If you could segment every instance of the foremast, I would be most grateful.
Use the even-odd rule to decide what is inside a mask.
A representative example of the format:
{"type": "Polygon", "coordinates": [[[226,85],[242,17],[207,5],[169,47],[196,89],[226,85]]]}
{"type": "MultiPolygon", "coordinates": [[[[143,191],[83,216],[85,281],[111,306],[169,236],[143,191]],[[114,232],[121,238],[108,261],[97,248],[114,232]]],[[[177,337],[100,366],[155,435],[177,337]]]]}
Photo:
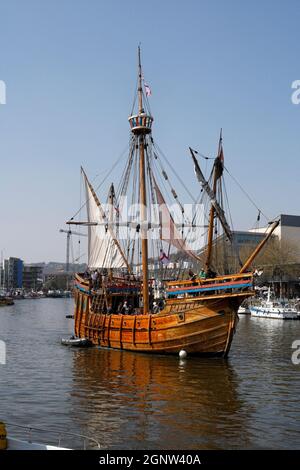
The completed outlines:
{"type": "Polygon", "coordinates": [[[149,313],[149,286],[148,263],[148,243],[147,220],[147,201],[145,157],[145,143],[146,135],[151,133],[151,128],[153,120],[152,116],[144,112],[143,101],[142,76],[141,60],[140,47],[138,47],[138,113],[130,116],[129,121],[132,133],[135,135],[139,149],[139,170],[140,190],[139,194],[141,211],[140,212],[141,240],[142,263],[143,285],[143,310],[144,314],[149,313]]]}
{"type": "MultiPolygon", "coordinates": [[[[205,265],[205,271],[207,275],[210,271],[211,265],[212,250],[213,240],[213,235],[214,223],[216,214],[216,210],[214,204],[211,204],[209,219],[208,236],[206,256],[205,265]]],[[[221,129],[219,141],[218,153],[216,158],[214,162],[213,173],[213,188],[212,186],[213,197],[216,198],[217,190],[217,184],[218,180],[221,176],[223,171],[223,160],[222,137],[222,129],[221,129]]]]}
{"type": "Polygon", "coordinates": [[[218,203],[216,199],[217,193],[217,183],[220,177],[222,176],[224,167],[224,159],[222,141],[222,128],[221,130],[219,142],[218,154],[214,161],[213,172],[213,188],[210,187],[201,170],[197,159],[194,153],[199,153],[198,152],[189,147],[194,164],[195,172],[198,180],[209,197],[211,201],[211,206],[209,219],[208,240],[206,251],[205,270],[207,274],[210,269],[213,240],[213,229],[215,217],[218,217],[228,239],[233,245],[235,247],[241,268],[238,274],[243,274],[247,272],[255,258],[260,252],[272,235],[279,224],[279,221],[275,221],[271,223],[271,226],[265,237],[258,245],[245,262],[242,265],[237,248],[235,245],[234,237],[228,224],[223,210],[218,203]]]}

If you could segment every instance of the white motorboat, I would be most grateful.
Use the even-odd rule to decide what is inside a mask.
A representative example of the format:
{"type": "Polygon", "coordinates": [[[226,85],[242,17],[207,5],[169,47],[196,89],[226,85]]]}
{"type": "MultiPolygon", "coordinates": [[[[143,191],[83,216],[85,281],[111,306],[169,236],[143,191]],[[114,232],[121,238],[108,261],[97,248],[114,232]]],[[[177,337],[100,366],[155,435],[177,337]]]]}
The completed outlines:
{"type": "Polygon", "coordinates": [[[262,301],[260,305],[250,307],[251,316],[256,317],[270,318],[277,319],[286,320],[284,319],[294,320],[299,319],[298,311],[294,308],[290,306],[287,302],[276,300],[271,300],[271,292],[269,288],[268,293],[267,300],[262,301]]]}

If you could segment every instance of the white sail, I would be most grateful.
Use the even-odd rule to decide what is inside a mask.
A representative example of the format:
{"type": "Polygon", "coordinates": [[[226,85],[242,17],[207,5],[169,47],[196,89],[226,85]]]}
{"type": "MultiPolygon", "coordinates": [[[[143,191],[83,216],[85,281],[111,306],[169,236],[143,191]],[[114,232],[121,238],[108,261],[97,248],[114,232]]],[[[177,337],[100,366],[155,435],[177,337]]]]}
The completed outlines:
{"type": "Polygon", "coordinates": [[[170,213],[164,198],[159,188],[153,174],[152,177],[158,203],[160,207],[161,240],[165,241],[174,247],[178,250],[184,252],[193,259],[198,261],[199,259],[185,240],[183,239],[181,234],[177,228],[172,216],[170,213]]]}
{"type": "Polygon", "coordinates": [[[107,217],[88,180],[84,172],[83,171],[84,176],[87,202],[86,201],[88,222],[93,223],[99,223],[99,225],[88,225],[88,264],[89,268],[119,268],[128,267],[126,260],[114,235],[113,229],[110,224],[106,225],[108,221],[107,217]]]}

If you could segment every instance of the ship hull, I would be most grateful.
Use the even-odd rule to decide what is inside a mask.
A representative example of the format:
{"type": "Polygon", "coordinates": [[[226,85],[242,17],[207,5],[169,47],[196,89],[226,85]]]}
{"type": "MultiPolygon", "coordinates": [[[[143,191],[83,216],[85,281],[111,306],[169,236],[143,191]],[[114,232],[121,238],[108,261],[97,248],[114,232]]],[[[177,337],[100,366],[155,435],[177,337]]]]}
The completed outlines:
{"type": "Polygon", "coordinates": [[[237,310],[242,302],[250,293],[245,293],[221,295],[210,298],[197,297],[168,300],[166,306],[160,313],[144,315],[107,314],[93,312],[91,308],[93,294],[89,294],[82,289],[77,289],[75,296],[75,335],[82,338],[87,338],[95,345],[105,347],[146,353],[169,354],[178,354],[180,350],[184,350],[190,355],[227,356],[229,352],[238,319],[237,310]]]}

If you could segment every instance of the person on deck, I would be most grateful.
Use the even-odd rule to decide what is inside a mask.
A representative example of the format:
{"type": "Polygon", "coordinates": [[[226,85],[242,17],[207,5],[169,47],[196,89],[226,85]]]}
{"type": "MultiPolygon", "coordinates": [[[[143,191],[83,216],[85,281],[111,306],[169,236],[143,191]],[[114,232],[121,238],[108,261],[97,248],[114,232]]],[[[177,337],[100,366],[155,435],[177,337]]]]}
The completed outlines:
{"type": "Polygon", "coordinates": [[[196,278],[196,274],[190,269],[188,273],[189,277],[189,281],[190,280],[194,281],[196,278]]]}
{"type": "Polygon", "coordinates": [[[130,313],[129,312],[129,308],[127,300],[125,300],[122,307],[121,313],[126,314],[130,313]]]}
{"type": "Polygon", "coordinates": [[[88,269],[85,270],[87,271],[85,271],[83,276],[85,280],[86,279],[89,279],[90,278],[90,274],[88,269]]]}
{"type": "Polygon", "coordinates": [[[93,288],[95,289],[97,288],[98,272],[95,270],[92,274],[91,276],[92,280],[93,288]]]}
{"type": "Polygon", "coordinates": [[[121,314],[122,313],[122,309],[123,307],[121,301],[118,305],[117,310],[117,314],[121,314]]]}
{"type": "Polygon", "coordinates": [[[98,288],[101,288],[102,286],[102,276],[101,271],[99,268],[97,271],[98,275],[97,284],[98,284],[98,288]]]}
{"type": "Polygon", "coordinates": [[[210,269],[209,269],[207,273],[207,277],[210,278],[214,278],[216,277],[217,273],[210,269]]]}
{"type": "Polygon", "coordinates": [[[199,273],[199,278],[202,279],[206,279],[206,277],[207,277],[205,272],[203,268],[202,268],[199,273]]]}
{"type": "Polygon", "coordinates": [[[134,309],[133,305],[129,303],[128,306],[128,312],[126,313],[130,314],[133,314],[134,313],[134,309]]]}

